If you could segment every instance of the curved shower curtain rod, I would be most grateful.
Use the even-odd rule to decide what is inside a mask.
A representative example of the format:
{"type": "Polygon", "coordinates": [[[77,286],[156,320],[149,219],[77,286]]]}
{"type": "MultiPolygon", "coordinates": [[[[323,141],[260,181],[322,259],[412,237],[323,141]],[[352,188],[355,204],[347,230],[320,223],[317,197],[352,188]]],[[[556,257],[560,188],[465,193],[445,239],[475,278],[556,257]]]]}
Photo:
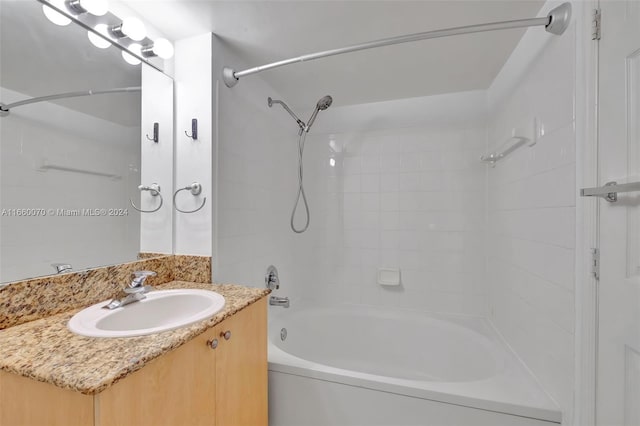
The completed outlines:
{"type": "Polygon", "coordinates": [[[336,55],[374,48],[421,40],[445,37],[457,35],[508,29],[538,26],[544,26],[546,31],[556,35],[561,35],[569,25],[571,16],[571,3],[564,3],[550,11],[546,17],[507,21],[450,28],[393,37],[335,49],[308,54],[263,65],[239,71],[229,67],[223,67],[222,76],[226,86],[231,88],[236,85],[240,78],[271,69],[295,63],[308,61],[336,55]]]}
{"type": "Polygon", "coordinates": [[[9,115],[11,109],[13,108],[35,103],[43,102],[53,100],[77,97],[106,94],[119,93],[141,92],[141,86],[129,87],[100,90],[93,90],[70,92],[39,97],[32,98],[8,104],[0,103],[0,118],[9,115]]]}

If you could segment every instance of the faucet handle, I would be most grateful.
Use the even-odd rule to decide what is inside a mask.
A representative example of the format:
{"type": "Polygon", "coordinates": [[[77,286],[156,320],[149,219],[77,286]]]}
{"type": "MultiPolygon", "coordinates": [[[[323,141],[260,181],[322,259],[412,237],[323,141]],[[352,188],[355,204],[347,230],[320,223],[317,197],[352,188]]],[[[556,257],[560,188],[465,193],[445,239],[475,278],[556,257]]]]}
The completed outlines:
{"type": "Polygon", "coordinates": [[[72,270],[72,266],[71,264],[61,263],[54,263],[50,265],[56,269],[56,273],[60,274],[66,272],[68,272],[72,270]]]}
{"type": "Polygon", "coordinates": [[[135,288],[136,287],[141,287],[143,286],[146,279],[151,276],[156,276],[157,274],[156,272],[152,271],[143,270],[141,271],[137,271],[133,272],[134,278],[130,284],[129,287],[135,288]]]}
{"type": "Polygon", "coordinates": [[[265,283],[267,288],[272,290],[277,289],[279,289],[280,285],[279,276],[278,277],[278,272],[275,266],[271,265],[267,268],[267,272],[265,275],[265,283]]]}

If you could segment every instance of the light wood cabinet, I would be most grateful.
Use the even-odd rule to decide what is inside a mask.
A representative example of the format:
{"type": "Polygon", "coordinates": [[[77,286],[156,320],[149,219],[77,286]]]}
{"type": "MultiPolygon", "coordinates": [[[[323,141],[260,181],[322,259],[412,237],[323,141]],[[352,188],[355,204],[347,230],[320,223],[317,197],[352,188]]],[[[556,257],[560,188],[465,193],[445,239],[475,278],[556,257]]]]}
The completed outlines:
{"type": "Polygon", "coordinates": [[[216,408],[216,426],[234,426],[238,425],[255,426],[267,426],[267,381],[268,373],[267,350],[267,328],[266,324],[267,310],[267,298],[259,300],[260,305],[248,308],[222,322],[215,329],[214,334],[218,336],[219,344],[216,350],[216,378],[215,382],[216,408]],[[224,336],[225,332],[230,332],[229,340],[225,340],[224,336]]]}
{"type": "Polygon", "coordinates": [[[89,396],[5,372],[0,372],[0,426],[38,426],[43,425],[86,426],[158,426],[162,425],[255,426],[267,425],[267,355],[266,298],[262,298],[184,345],[162,356],[95,396],[89,396]],[[217,339],[215,350],[210,343],[217,339]]]}

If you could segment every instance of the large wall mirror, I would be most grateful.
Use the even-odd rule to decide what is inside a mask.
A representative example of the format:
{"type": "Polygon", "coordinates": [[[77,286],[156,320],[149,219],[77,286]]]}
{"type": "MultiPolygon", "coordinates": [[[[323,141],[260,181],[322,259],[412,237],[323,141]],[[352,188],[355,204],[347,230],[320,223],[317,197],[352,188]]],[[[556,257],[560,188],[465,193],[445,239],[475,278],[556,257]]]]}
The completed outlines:
{"type": "Polygon", "coordinates": [[[141,256],[172,253],[172,219],[171,196],[173,169],[173,80],[147,64],[131,65],[123,60],[122,52],[114,47],[98,48],[90,42],[87,31],[75,23],[65,26],[55,25],[44,16],[42,4],[36,1],[3,1],[0,8],[0,103],[11,107],[0,119],[0,283],[130,261],[141,256]],[[88,96],[76,96],[89,91],[95,94],[88,96]],[[33,103],[19,104],[27,99],[33,103]]]}

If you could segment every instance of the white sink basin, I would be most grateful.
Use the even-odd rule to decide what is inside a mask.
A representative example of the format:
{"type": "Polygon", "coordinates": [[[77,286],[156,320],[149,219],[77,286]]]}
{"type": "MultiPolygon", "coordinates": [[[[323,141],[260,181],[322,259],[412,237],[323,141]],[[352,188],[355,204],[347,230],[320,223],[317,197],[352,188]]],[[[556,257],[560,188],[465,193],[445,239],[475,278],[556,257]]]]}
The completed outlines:
{"type": "Polygon", "coordinates": [[[192,289],[152,291],[146,294],[146,299],[111,310],[102,308],[110,302],[105,301],[89,307],[79,312],[68,321],[68,328],[75,334],[92,337],[127,337],[147,335],[175,329],[211,317],[224,308],[225,300],[223,296],[213,291],[192,289]]]}

